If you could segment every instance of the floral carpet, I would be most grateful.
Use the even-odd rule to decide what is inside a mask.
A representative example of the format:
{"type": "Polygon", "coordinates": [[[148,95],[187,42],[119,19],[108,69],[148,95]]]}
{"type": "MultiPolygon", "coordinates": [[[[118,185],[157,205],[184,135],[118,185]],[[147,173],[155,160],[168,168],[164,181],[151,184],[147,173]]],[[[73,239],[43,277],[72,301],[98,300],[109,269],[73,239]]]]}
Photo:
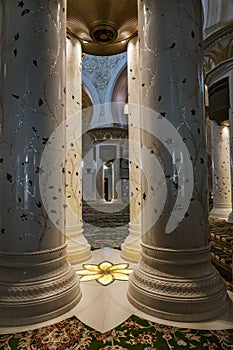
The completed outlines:
{"type": "Polygon", "coordinates": [[[75,317],[73,317],[53,325],[30,331],[12,334],[0,335],[0,350],[28,350],[69,350],[73,349],[88,350],[122,350],[126,349],[149,350],[164,350],[168,349],[179,350],[193,349],[216,350],[220,349],[233,350],[233,329],[220,331],[198,330],[186,328],[178,328],[159,324],[145,320],[133,315],[120,325],[110,331],[103,333],[94,330],[84,324],[75,317]]]}

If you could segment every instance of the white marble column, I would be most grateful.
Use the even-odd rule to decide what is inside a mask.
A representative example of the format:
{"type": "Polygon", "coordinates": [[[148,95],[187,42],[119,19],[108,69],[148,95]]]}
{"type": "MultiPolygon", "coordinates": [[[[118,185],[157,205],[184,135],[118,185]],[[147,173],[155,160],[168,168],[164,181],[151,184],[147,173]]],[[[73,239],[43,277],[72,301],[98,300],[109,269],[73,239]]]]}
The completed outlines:
{"type": "MultiPolygon", "coordinates": [[[[83,234],[82,209],[82,169],[81,165],[82,157],[82,136],[80,138],[76,140],[72,140],[71,144],[67,144],[66,183],[66,201],[67,205],[66,214],[66,232],[68,247],[68,259],[73,265],[89,259],[91,257],[90,246],[83,234]]],[[[76,130],[79,131],[78,134],[82,135],[82,53],[80,41],[71,38],[66,41],[67,48],[66,52],[67,56],[66,65],[66,118],[69,124],[69,118],[75,118],[76,130]]]]}
{"type": "MultiPolygon", "coordinates": [[[[60,188],[56,188],[56,183],[49,183],[46,192],[53,191],[54,195],[50,204],[51,211],[47,212],[44,207],[39,186],[40,173],[45,173],[46,169],[40,167],[40,159],[46,144],[52,132],[65,120],[65,56],[66,12],[64,0],[51,1],[42,0],[29,2],[17,1],[5,1],[1,3],[1,14],[4,18],[1,29],[1,81],[0,85],[1,107],[0,114],[1,126],[0,149],[0,223],[0,326],[11,326],[35,323],[56,317],[72,308],[81,297],[77,276],[67,259],[64,230],[64,211],[60,188]],[[58,219],[62,233],[53,223],[52,216],[58,219]]],[[[61,145],[53,151],[55,159],[61,151],[64,140],[61,138],[61,145]]],[[[63,166],[55,170],[60,173],[63,166]]]]}
{"type": "Polygon", "coordinates": [[[142,170],[146,172],[148,180],[154,174],[164,173],[163,182],[155,189],[150,182],[142,181],[143,207],[147,205],[148,210],[142,212],[142,229],[147,229],[142,238],[142,258],[134,272],[130,275],[128,297],[132,304],[147,313],[170,320],[189,321],[199,321],[214,318],[226,311],[230,304],[225,284],[211,262],[209,239],[206,182],[206,157],[204,105],[203,96],[204,89],[202,59],[201,1],[194,0],[164,1],[143,0],[138,2],[140,53],[141,105],[154,110],[154,114],[144,108],[144,114],[141,120],[142,126],[151,132],[142,133],[142,144],[149,152],[148,157],[142,157],[142,170]],[[153,224],[152,220],[158,210],[162,211],[153,224]],[[151,220],[152,227],[148,227],[146,223],[151,220]],[[190,168],[190,162],[194,171],[185,171],[190,168]],[[189,205],[186,210],[186,197],[189,205]],[[161,198],[165,195],[165,201],[161,198]],[[160,129],[158,133],[157,125],[160,129]]]}
{"type": "MultiPolygon", "coordinates": [[[[231,174],[231,193],[232,197],[231,201],[233,206],[233,66],[231,70],[229,73],[229,97],[230,101],[229,105],[229,114],[230,132],[230,162],[231,168],[230,166],[231,174]]],[[[228,221],[232,223],[233,223],[233,208],[228,218],[228,221]]]]}
{"type": "Polygon", "coordinates": [[[141,146],[140,142],[141,138],[140,125],[140,114],[134,114],[131,110],[131,105],[132,103],[140,105],[140,93],[139,70],[139,48],[138,37],[134,37],[128,44],[127,52],[128,72],[128,128],[129,150],[129,156],[130,164],[129,168],[130,196],[130,212],[129,235],[121,246],[121,257],[128,261],[137,262],[140,258],[141,244],[141,233],[142,235],[141,226],[141,204],[142,200],[141,189],[141,146]],[[139,121],[134,119],[139,118],[139,121]]]}
{"type": "Polygon", "coordinates": [[[219,126],[215,121],[211,121],[211,138],[212,160],[213,182],[213,207],[209,214],[210,218],[224,219],[228,219],[228,217],[231,212],[232,205],[231,204],[231,186],[230,163],[230,148],[229,131],[230,131],[228,126],[219,126]]]}

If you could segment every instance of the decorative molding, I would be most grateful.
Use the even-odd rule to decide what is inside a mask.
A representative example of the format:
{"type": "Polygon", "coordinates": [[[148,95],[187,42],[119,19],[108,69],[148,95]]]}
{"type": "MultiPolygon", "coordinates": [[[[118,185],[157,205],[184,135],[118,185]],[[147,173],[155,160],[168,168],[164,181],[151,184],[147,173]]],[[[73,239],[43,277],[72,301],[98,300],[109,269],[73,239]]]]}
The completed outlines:
{"type": "Polygon", "coordinates": [[[41,322],[51,318],[56,317],[65,312],[77,304],[81,297],[81,293],[79,285],[79,278],[67,260],[66,251],[66,244],[64,246],[46,251],[25,253],[3,252],[0,253],[0,273],[1,277],[0,286],[0,315],[1,313],[0,325],[9,326],[13,326],[41,322]]]}
{"type": "Polygon", "coordinates": [[[202,276],[202,271],[211,271],[211,266],[210,262],[211,258],[210,251],[210,245],[199,249],[176,250],[168,249],[164,248],[150,247],[141,242],[142,250],[141,254],[142,258],[141,262],[140,260],[139,270],[144,272],[148,276],[157,276],[154,278],[164,278],[170,280],[170,276],[175,276],[175,280],[181,278],[191,280],[192,278],[196,279],[202,276]],[[190,267],[187,270],[187,264],[190,267]]]}
{"type": "Polygon", "coordinates": [[[209,35],[204,41],[204,64],[205,72],[207,73],[213,69],[219,64],[232,58],[233,56],[233,22],[231,22],[217,30],[209,35]]]}
{"type": "Polygon", "coordinates": [[[210,257],[209,246],[196,249],[179,250],[154,247],[142,243],[142,258],[137,267],[130,276],[129,283],[128,298],[133,305],[141,310],[157,317],[167,318],[173,320],[199,321],[209,319],[218,315],[225,311],[229,304],[226,291],[226,287],[218,272],[211,263],[210,257]]]}
{"type": "MultiPolygon", "coordinates": [[[[145,312],[154,316],[179,321],[198,321],[207,320],[217,316],[226,311],[229,305],[230,301],[227,295],[226,285],[222,280],[220,275],[211,263],[201,262],[198,265],[198,261],[193,265],[189,263],[179,265],[179,262],[175,260],[169,264],[169,262],[157,261],[155,265],[148,265],[142,253],[142,259],[131,275],[129,281],[128,297],[131,303],[137,308],[145,312]]],[[[193,255],[189,254],[189,262],[193,262],[193,255]]],[[[167,251],[164,255],[167,256],[167,251]]]]}
{"type": "Polygon", "coordinates": [[[222,62],[217,66],[213,68],[213,69],[206,74],[205,82],[207,86],[210,86],[217,81],[225,76],[228,76],[231,71],[232,71],[233,67],[233,56],[232,58],[226,61],[222,62]]]}
{"type": "Polygon", "coordinates": [[[51,298],[70,289],[78,282],[78,278],[74,270],[69,267],[68,263],[65,270],[62,265],[60,271],[59,269],[55,270],[53,276],[45,279],[43,275],[43,281],[37,280],[33,282],[27,283],[18,282],[14,282],[14,284],[9,286],[8,283],[0,283],[0,297],[1,303],[7,302],[14,303],[21,302],[25,303],[30,301],[41,300],[48,297],[51,298]]]}
{"type": "Polygon", "coordinates": [[[179,266],[187,264],[192,265],[209,262],[210,258],[210,245],[197,249],[183,249],[185,250],[170,249],[155,247],[150,246],[142,242],[141,244],[142,248],[142,255],[145,261],[151,264],[156,264],[159,262],[164,264],[175,265],[179,266]],[[192,259],[189,258],[192,256],[192,259]]]}
{"type": "Polygon", "coordinates": [[[8,252],[0,251],[0,265],[2,266],[7,265],[8,267],[11,262],[14,265],[19,263],[20,265],[24,264],[24,263],[28,265],[29,264],[31,260],[41,262],[45,261],[48,262],[57,258],[65,255],[67,246],[67,244],[65,244],[61,246],[56,248],[37,251],[29,252],[14,252],[10,251],[8,252]]]}
{"type": "Polygon", "coordinates": [[[111,125],[113,126],[109,126],[103,127],[90,129],[88,132],[88,133],[91,137],[93,142],[105,140],[109,140],[118,139],[116,140],[127,138],[128,132],[128,131],[126,127],[122,127],[115,125],[111,125]]]}
{"type": "Polygon", "coordinates": [[[208,35],[204,40],[204,49],[205,49],[213,44],[224,36],[230,34],[228,33],[232,34],[233,28],[233,21],[231,21],[219,27],[208,35]]]}
{"type": "Polygon", "coordinates": [[[137,270],[133,272],[130,278],[132,283],[143,289],[146,292],[150,292],[153,294],[158,294],[166,296],[175,296],[184,298],[197,297],[207,297],[208,295],[217,294],[222,291],[223,285],[219,283],[219,275],[217,271],[213,269],[213,273],[198,279],[191,279],[191,277],[189,282],[186,278],[179,278],[175,279],[174,277],[158,278],[151,278],[150,275],[146,274],[145,271],[141,272],[138,268],[137,270]]]}

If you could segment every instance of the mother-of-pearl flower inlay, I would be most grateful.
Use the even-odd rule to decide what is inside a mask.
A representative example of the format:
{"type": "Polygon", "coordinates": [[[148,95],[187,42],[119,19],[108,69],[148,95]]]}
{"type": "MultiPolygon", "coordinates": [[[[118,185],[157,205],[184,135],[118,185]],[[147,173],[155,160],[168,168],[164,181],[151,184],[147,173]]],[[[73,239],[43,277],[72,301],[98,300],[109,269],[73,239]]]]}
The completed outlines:
{"type": "Polygon", "coordinates": [[[128,268],[129,264],[125,263],[115,264],[111,264],[113,263],[106,261],[104,261],[97,265],[93,264],[83,264],[83,270],[78,270],[77,273],[81,276],[80,280],[81,282],[95,280],[102,285],[106,286],[113,282],[116,280],[127,281],[129,277],[129,275],[133,270],[128,268]]]}

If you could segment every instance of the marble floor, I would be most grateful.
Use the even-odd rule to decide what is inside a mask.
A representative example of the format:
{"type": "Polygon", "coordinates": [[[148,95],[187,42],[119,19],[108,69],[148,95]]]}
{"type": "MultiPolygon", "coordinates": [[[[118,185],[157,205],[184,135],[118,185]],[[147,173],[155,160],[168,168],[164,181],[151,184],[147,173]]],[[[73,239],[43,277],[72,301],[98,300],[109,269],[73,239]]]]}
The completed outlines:
{"type": "MultiPolygon", "coordinates": [[[[5,334],[34,329],[53,324],[68,318],[72,316],[76,316],[82,322],[96,330],[103,332],[111,329],[120,324],[133,314],[138,316],[158,323],[176,326],[179,327],[187,327],[199,329],[207,329],[211,330],[216,329],[220,330],[233,328],[233,304],[226,314],[222,315],[216,320],[205,322],[186,323],[169,321],[150,316],[138,310],[131,305],[127,299],[127,295],[128,281],[122,281],[116,280],[112,283],[106,286],[100,284],[95,280],[92,281],[80,282],[82,293],[82,298],[78,305],[68,312],[55,319],[52,319],[46,322],[30,325],[29,326],[0,328],[0,334],[5,334]]],[[[114,264],[124,263],[120,256],[120,251],[116,249],[106,248],[102,248],[92,252],[92,258],[84,264],[98,264],[104,261],[109,261],[114,264]]],[[[83,269],[82,264],[74,266],[76,271],[83,269]]],[[[232,300],[233,300],[233,293],[229,292],[232,300]]],[[[129,267],[133,268],[134,264],[130,264],[129,267]]]]}

